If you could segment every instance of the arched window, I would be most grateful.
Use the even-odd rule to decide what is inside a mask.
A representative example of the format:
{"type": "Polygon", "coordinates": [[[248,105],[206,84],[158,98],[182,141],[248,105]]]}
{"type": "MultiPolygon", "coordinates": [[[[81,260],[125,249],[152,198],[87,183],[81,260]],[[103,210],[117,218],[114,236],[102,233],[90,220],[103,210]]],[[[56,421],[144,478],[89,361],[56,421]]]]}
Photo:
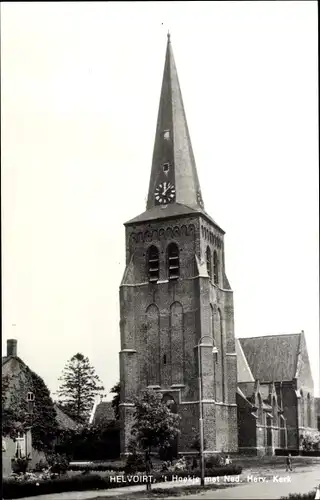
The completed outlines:
{"type": "Polygon", "coordinates": [[[219,265],[217,253],[218,252],[214,251],[213,259],[214,271],[214,284],[216,284],[216,286],[219,282],[219,265]]]}
{"type": "Polygon", "coordinates": [[[179,251],[178,246],[174,243],[170,243],[168,247],[168,274],[169,280],[179,279],[179,266],[179,251]]]}
{"type": "Polygon", "coordinates": [[[276,427],[278,427],[278,407],[277,400],[276,396],[273,396],[272,401],[272,409],[273,421],[273,425],[276,427]]]}
{"type": "Polygon", "coordinates": [[[312,427],[312,421],[311,404],[311,400],[310,393],[308,393],[307,396],[307,427],[312,427]]]}
{"type": "Polygon", "coordinates": [[[207,272],[210,279],[212,279],[212,266],[211,255],[211,251],[208,245],[206,251],[206,256],[207,272]]]}
{"type": "Polygon", "coordinates": [[[259,392],[258,395],[257,399],[258,407],[258,420],[260,425],[264,425],[264,417],[263,413],[262,398],[259,392]]]}
{"type": "Polygon", "coordinates": [[[301,389],[300,394],[300,402],[301,414],[300,412],[301,420],[301,427],[304,427],[305,425],[305,404],[303,391],[301,389]]]}
{"type": "Polygon", "coordinates": [[[148,270],[149,282],[157,282],[159,279],[159,252],[156,246],[151,246],[148,251],[148,258],[147,256],[148,262],[148,270]]]}

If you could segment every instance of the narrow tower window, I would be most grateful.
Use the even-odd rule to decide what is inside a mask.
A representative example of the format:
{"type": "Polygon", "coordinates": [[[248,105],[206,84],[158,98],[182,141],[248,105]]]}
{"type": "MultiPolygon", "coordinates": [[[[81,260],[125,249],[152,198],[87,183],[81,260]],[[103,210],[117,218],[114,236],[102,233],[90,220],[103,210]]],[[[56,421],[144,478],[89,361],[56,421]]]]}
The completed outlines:
{"type": "Polygon", "coordinates": [[[159,279],[159,252],[156,246],[151,246],[148,251],[148,268],[149,282],[157,282],[159,279]]]}
{"type": "Polygon", "coordinates": [[[207,245],[206,254],[207,272],[210,279],[212,279],[212,268],[211,255],[211,251],[209,247],[207,245]]]}
{"type": "Polygon", "coordinates": [[[168,247],[168,270],[169,280],[179,279],[179,251],[178,246],[174,243],[170,243],[168,247]]]}
{"type": "Polygon", "coordinates": [[[214,284],[216,284],[216,286],[219,282],[219,265],[217,253],[218,252],[214,251],[213,259],[214,263],[214,284]]]}

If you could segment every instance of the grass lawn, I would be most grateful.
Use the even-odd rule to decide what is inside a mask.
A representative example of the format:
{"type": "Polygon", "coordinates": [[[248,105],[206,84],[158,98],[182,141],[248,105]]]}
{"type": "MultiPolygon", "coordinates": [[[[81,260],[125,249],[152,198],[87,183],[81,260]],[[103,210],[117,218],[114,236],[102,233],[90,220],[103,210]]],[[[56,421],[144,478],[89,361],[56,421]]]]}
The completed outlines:
{"type": "Polygon", "coordinates": [[[203,487],[199,485],[190,485],[168,488],[159,488],[153,487],[151,491],[141,491],[121,494],[119,491],[119,495],[115,496],[113,495],[94,498],[90,500],[104,500],[112,498],[116,500],[122,500],[140,498],[158,498],[177,497],[200,493],[206,491],[210,490],[223,489],[229,487],[236,486],[233,484],[210,484],[203,487]]]}

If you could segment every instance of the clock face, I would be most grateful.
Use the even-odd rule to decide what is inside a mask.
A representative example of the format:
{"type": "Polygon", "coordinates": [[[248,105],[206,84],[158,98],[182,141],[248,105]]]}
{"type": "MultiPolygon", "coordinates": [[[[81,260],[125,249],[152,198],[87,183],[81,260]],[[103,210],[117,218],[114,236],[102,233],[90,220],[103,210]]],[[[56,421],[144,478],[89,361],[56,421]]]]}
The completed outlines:
{"type": "Polygon", "coordinates": [[[155,198],[158,203],[163,204],[167,204],[173,202],[175,198],[175,189],[174,185],[167,181],[165,181],[162,183],[156,188],[155,193],[155,198]]]}

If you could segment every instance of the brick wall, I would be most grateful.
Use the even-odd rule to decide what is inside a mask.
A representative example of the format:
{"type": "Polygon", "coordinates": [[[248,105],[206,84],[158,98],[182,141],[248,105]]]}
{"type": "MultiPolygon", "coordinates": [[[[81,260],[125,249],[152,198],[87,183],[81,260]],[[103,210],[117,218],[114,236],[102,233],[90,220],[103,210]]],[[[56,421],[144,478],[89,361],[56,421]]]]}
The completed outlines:
{"type": "MultiPolygon", "coordinates": [[[[214,362],[212,348],[202,352],[203,398],[211,401],[205,409],[205,426],[209,445],[227,451],[233,451],[237,438],[236,411],[228,403],[235,404],[236,380],[236,361],[234,340],[233,300],[231,291],[225,291],[213,285],[206,272],[206,249],[209,245],[212,252],[216,250],[219,262],[219,283],[222,284],[225,271],[223,257],[223,233],[200,217],[195,216],[135,225],[126,226],[126,268],[120,290],[120,314],[121,348],[120,359],[121,403],[127,403],[149,385],[167,392],[178,385],[180,395],[175,398],[177,403],[198,401],[198,375],[197,344],[201,337],[213,334],[218,348],[218,360],[214,362]],[[180,254],[180,279],[168,282],[167,267],[167,248],[170,242],[177,242],[180,254]],[[149,283],[147,259],[148,249],[152,243],[159,250],[159,280],[157,284],[149,283]],[[221,404],[215,405],[214,398],[221,404]]],[[[182,432],[179,441],[179,451],[190,443],[190,426],[198,428],[198,417],[192,407],[185,404],[182,413],[190,415],[181,424],[182,432]]],[[[121,414],[123,428],[121,438],[123,451],[128,437],[127,409],[122,409],[121,414]]],[[[204,342],[208,343],[210,339],[206,338],[204,342]]]]}

